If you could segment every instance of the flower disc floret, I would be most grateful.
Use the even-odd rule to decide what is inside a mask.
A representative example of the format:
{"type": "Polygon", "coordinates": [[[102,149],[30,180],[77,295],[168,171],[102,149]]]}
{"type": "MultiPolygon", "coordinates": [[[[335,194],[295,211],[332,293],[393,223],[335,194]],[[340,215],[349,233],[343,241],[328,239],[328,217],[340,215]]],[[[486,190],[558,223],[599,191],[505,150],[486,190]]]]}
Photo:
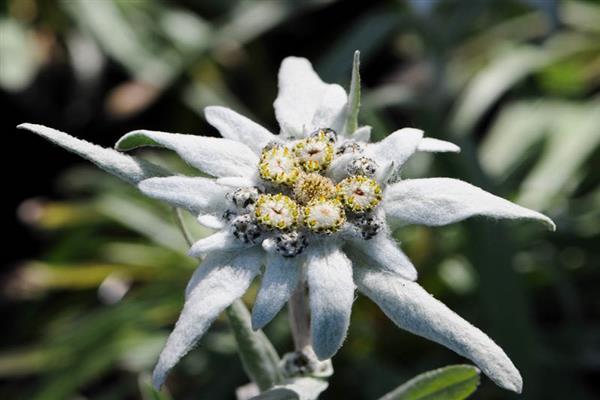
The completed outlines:
{"type": "Polygon", "coordinates": [[[321,171],[328,167],[332,160],[334,155],[334,147],[329,138],[323,131],[320,131],[318,135],[309,137],[300,141],[295,145],[293,150],[298,162],[306,172],[316,172],[321,171]]]}
{"type": "Polygon", "coordinates": [[[263,179],[274,183],[281,184],[292,185],[298,178],[301,171],[292,153],[289,148],[279,145],[267,145],[262,151],[259,166],[259,171],[260,175],[263,179]]]}
{"type": "Polygon", "coordinates": [[[332,144],[336,142],[337,140],[337,134],[333,129],[327,128],[322,128],[317,130],[310,134],[311,137],[316,137],[320,139],[321,140],[325,140],[332,144]]]}
{"type": "Polygon", "coordinates": [[[316,233],[327,234],[333,233],[339,230],[346,219],[344,209],[342,203],[337,199],[329,199],[322,198],[311,201],[308,205],[303,208],[303,222],[308,229],[316,233]]]}
{"type": "Polygon", "coordinates": [[[308,174],[302,174],[295,184],[293,190],[294,197],[299,204],[305,205],[314,199],[324,198],[328,199],[336,197],[336,191],[335,184],[328,178],[316,173],[310,173],[308,174]]]}
{"type": "Polygon", "coordinates": [[[382,198],[382,192],[381,188],[374,179],[359,175],[349,177],[341,181],[336,187],[337,193],[337,197],[345,207],[356,213],[368,212],[378,205],[382,198]]]}
{"type": "Polygon", "coordinates": [[[291,198],[280,193],[276,194],[264,194],[259,196],[255,206],[255,216],[261,225],[269,229],[287,230],[296,226],[298,222],[299,212],[298,205],[291,198]]]}

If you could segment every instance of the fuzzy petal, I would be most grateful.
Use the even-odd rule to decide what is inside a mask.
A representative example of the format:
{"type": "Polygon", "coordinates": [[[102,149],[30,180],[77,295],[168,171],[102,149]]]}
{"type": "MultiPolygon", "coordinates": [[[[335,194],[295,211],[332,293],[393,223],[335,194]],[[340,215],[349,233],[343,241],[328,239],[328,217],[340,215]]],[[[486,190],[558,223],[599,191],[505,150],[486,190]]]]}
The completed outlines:
{"type": "Polygon", "coordinates": [[[174,367],[181,358],[185,356],[202,336],[217,317],[223,310],[243,295],[260,269],[260,253],[255,249],[238,254],[224,253],[214,254],[206,258],[193,277],[194,282],[189,288],[189,294],[186,299],[183,310],[160,355],[159,360],[153,372],[153,385],[158,388],[162,386],[170,369],[174,367]]]}
{"type": "Polygon", "coordinates": [[[216,216],[212,214],[200,214],[197,219],[198,223],[208,228],[214,229],[217,230],[223,229],[226,225],[226,224],[223,219],[216,216]]]}
{"type": "Polygon", "coordinates": [[[403,128],[392,133],[380,141],[369,145],[365,151],[365,154],[375,160],[381,165],[386,165],[393,162],[396,169],[399,168],[413,155],[422,139],[423,135],[423,131],[412,128],[403,128]]]}
{"type": "Polygon", "coordinates": [[[236,239],[228,229],[224,229],[197,241],[193,244],[188,253],[189,256],[194,257],[201,257],[213,251],[226,251],[237,250],[250,247],[250,246],[236,239]]]}
{"type": "Polygon", "coordinates": [[[275,113],[283,134],[289,137],[302,137],[313,129],[323,127],[329,127],[335,129],[339,123],[344,123],[341,115],[345,112],[346,94],[339,85],[324,83],[316,73],[308,60],[304,58],[289,57],[283,60],[279,71],[278,80],[279,91],[278,96],[274,103],[275,113]],[[315,122],[323,126],[314,126],[315,122]]]}
{"type": "Polygon", "coordinates": [[[174,206],[184,208],[196,215],[207,213],[223,212],[225,208],[224,204],[225,196],[232,189],[218,184],[212,179],[200,177],[172,176],[161,178],[153,178],[142,181],[138,186],[141,191],[147,196],[164,201],[174,206]]]}
{"type": "Polygon", "coordinates": [[[255,179],[247,177],[224,177],[216,179],[216,181],[218,184],[232,188],[236,188],[254,186],[258,183],[255,179]]]}
{"type": "Polygon", "coordinates": [[[398,244],[391,238],[384,233],[380,233],[371,239],[367,240],[360,239],[356,240],[351,240],[351,248],[360,250],[368,258],[379,264],[383,269],[401,276],[406,279],[413,281],[417,279],[417,271],[412,263],[400,248],[398,244]]]}
{"type": "Polygon", "coordinates": [[[423,152],[435,152],[433,153],[442,152],[450,152],[457,153],[461,151],[460,147],[453,143],[433,138],[425,137],[419,143],[416,150],[423,152]]]}
{"type": "Polygon", "coordinates": [[[252,149],[255,153],[260,154],[263,147],[270,142],[276,140],[276,136],[260,125],[242,115],[237,113],[229,108],[216,106],[205,107],[205,116],[208,122],[219,131],[224,138],[234,140],[245,144],[252,149]]]}
{"type": "Polygon", "coordinates": [[[144,160],[120,153],[110,148],[104,148],[81,139],[78,139],[63,132],[51,128],[35,124],[25,123],[19,125],[18,128],[27,130],[37,134],[62,147],[92,162],[102,169],[132,184],[136,184],[145,179],[158,176],[167,175],[167,171],[160,167],[144,160]]]}
{"type": "Polygon", "coordinates": [[[353,134],[349,135],[349,139],[350,138],[357,141],[368,142],[370,141],[372,128],[371,126],[362,126],[357,129],[353,134]]]}
{"type": "Polygon", "coordinates": [[[405,280],[398,276],[369,268],[360,266],[355,268],[355,276],[359,291],[373,300],[391,320],[401,328],[443,345],[463,356],[471,360],[480,367],[482,371],[498,385],[509,390],[520,392],[522,388],[522,379],[519,372],[501,348],[482,332],[460,317],[439,301],[434,298],[416,283],[405,280]]]}
{"type": "Polygon", "coordinates": [[[116,149],[124,151],[144,146],[155,146],[168,148],[174,151],[189,164],[201,171],[216,177],[239,176],[251,176],[254,172],[258,163],[258,157],[252,150],[242,143],[227,139],[173,133],[139,130],[124,135],[116,144],[116,149]]]}
{"type": "Polygon", "coordinates": [[[255,301],[252,313],[252,326],[254,330],[260,329],[270,322],[286,303],[291,295],[298,285],[301,274],[301,269],[297,258],[286,258],[276,254],[268,254],[266,264],[265,272],[263,276],[261,286],[255,301]]]}
{"type": "Polygon", "coordinates": [[[546,224],[551,230],[555,230],[555,225],[547,216],[532,210],[522,207],[463,181],[447,178],[429,178],[427,179],[418,179],[404,180],[389,186],[385,194],[384,205],[387,216],[399,219],[403,222],[435,226],[444,225],[462,220],[477,215],[487,216],[494,218],[538,220],[546,224]]]}
{"type": "Polygon", "coordinates": [[[346,113],[347,95],[344,89],[340,85],[330,84],[322,95],[321,100],[313,117],[312,123],[309,127],[309,132],[321,128],[330,128],[337,132],[343,132],[346,113]]]}
{"type": "Polygon", "coordinates": [[[311,329],[313,345],[315,353],[320,360],[328,359],[334,355],[341,346],[346,336],[349,323],[355,287],[352,276],[352,263],[335,243],[313,243],[308,253],[306,266],[311,314],[311,329]]]}

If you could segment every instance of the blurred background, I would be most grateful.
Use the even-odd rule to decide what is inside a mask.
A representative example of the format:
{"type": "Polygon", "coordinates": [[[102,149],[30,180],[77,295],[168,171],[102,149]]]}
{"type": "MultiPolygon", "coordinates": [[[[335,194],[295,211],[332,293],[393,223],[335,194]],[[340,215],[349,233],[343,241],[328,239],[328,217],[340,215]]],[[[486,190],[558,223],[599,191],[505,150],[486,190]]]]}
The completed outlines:
{"type": "MultiPolygon", "coordinates": [[[[361,50],[363,86],[362,124],[373,125],[376,140],[404,125],[424,129],[428,136],[454,141],[464,149],[460,155],[419,155],[410,160],[403,174],[408,177],[448,176],[463,179],[553,217],[558,232],[548,233],[541,224],[474,220],[442,228],[406,227],[395,233],[419,270],[422,286],[491,336],[504,348],[525,376],[524,394],[520,397],[501,390],[484,377],[474,399],[596,399],[600,397],[600,7],[599,1],[505,0],[322,1],[126,0],[4,0],[0,6],[0,100],[4,141],[3,234],[0,304],[4,327],[0,331],[0,399],[149,399],[148,374],[183,303],[183,289],[196,264],[185,255],[186,246],[167,207],[142,197],[134,189],[34,135],[14,130],[18,123],[27,121],[48,125],[109,147],[124,133],[140,128],[217,136],[201,116],[206,105],[227,105],[277,132],[272,106],[277,90],[276,75],[280,61],[289,54],[308,57],[324,80],[349,86],[353,50],[361,50]]],[[[375,399],[418,373],[464,360],[445,348],[397,329],[373,304],[360,296],[355,305],[348,340],[334,361],[335,373],[322,399],[375,399]]],[[[225,321],[218,320],[196,349],[173,371],[168,385],[174,399],[234,399],[234,388],[247,382],[235,353],[235,343],[225,321]]],[[[292,347],[285,312],[265,329],[281,354],[292,347]]],[[[181,171],[186,168],[170,153],[154,151],[140,154],[181,171]]],[[[251,305],[255,290],[244,298],[251,305]]]]}

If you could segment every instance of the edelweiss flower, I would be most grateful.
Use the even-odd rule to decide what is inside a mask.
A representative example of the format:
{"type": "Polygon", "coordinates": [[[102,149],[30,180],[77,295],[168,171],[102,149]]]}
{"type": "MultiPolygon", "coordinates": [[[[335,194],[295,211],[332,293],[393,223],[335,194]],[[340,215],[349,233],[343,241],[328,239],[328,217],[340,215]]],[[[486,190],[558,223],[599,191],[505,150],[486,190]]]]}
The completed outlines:
{"type": "Polygon", "coordinates": [[[275,135],[256,123],[225,107],[209,107],[204,111],[208,121],[224,138],[217,138],[148,131],[135,131],[124,136],[115,146],[121,151],[143,146],[158,146],[173,150],[189,164],[213,178],[182,176],[154,177],[166,174],[149,163],[84,142],[49,128],[28,124],[22,126],[90,159],[105,169],[134,183],[146,195],[186,209],[198,217],[199,223],[217,230],[214,234],[198,241],[190,248],[190,256],[205,257],[188,284],[185,304],[177,324],[168,339],[154,372],[154,384],[162,385],[169,370],[191,349],[221,312],[244,294],[263,266],[262,281],[252,312],[253,328],[259,329],[272,320],[300,284],[308,285],[312,343],[317,357],[322,360],[332,357],[342,345],[348,328],[355,289],[372,299],[399,327],[444,345],[477,364],[497,385],[520,392],[522,384],[520,374],[506,355],[490,338],[454,313],[415,282],[417,271],[390,235],[389,225],[397,222],[440,226],[478,215],[498,218],[539,220],[554,228],[552,221],[544,215],[519,206],[459,180],[443,178],[401,180],[397,171],[415,151],[457,152],[459,147],[447,142],[424,137],[421,130],[407,128],[398,130],[379,142],[369,144],[370,126],[352,129],[351,116],[358,99],[348,96],[341,86],[322,82],[306,59],[290,57],[283,61],[279,74],[279,93],[274,105],[281,134],[275,135]]]}

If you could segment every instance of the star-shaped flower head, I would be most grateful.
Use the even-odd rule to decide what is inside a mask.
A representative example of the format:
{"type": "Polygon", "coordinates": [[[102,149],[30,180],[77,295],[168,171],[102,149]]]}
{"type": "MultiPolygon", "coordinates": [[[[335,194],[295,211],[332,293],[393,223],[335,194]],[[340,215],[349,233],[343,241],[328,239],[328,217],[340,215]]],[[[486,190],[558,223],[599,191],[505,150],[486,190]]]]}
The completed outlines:
{"type": "Polygon", "coordinates": [[[188,210],[197,217],[199,223],[216,230],[214,234],[194,243],[188,254],[204,258],[188,284],[184,308],[161,354],[153,376],[155,386],[161,386],[170,370],[197,342],[221,312],[244,294],[256,276],[262,273],[262,282],[252,310],[252,326],[258,330],[274,318],[300,284],[308,285],[312,344],[319,359],[328,359],[336,353],[345,339],[356,289],[371,299],[400,327],[444,345],[477,364],[497,385],[519,392],[522,385],[521,376],[508,357],[489,337],[457,315],[415,283],[417,271],[390,235],[389,224],[410,223],[434,226],[444,225],[477,215],[498,218],[539,220],[554,229],[552,221],[540,213],[524,208],[462,181],[448,178],[400,179],[398,172],[409,157],[417,151],[438,152],[458,152],[459,148],[452,143],[425,137],[419,129],[406,128],[395,131],[379,142],[369,143],[371,127],[355,127],[358,102],[358,59],[356,55],[350,97],[340,85],[323,83],[305,58],[288,57],[283,61],[279,74],[279,93],[274,105],[280,132],[276,135],[249,119],[226,107],[207,107],[205,117],[224,137],[218,138],[141,130],[126,134],[116,145],[118,150],[130,150],[142,146],[156,146],[173,150],[189,164],[210,177],[192,176],[155,176],[166,174],[147,162],[89,144],[52,129],[30,124],[22,125],[91,160],[103,168],[136,184],[144,194],[188,210]]]}

